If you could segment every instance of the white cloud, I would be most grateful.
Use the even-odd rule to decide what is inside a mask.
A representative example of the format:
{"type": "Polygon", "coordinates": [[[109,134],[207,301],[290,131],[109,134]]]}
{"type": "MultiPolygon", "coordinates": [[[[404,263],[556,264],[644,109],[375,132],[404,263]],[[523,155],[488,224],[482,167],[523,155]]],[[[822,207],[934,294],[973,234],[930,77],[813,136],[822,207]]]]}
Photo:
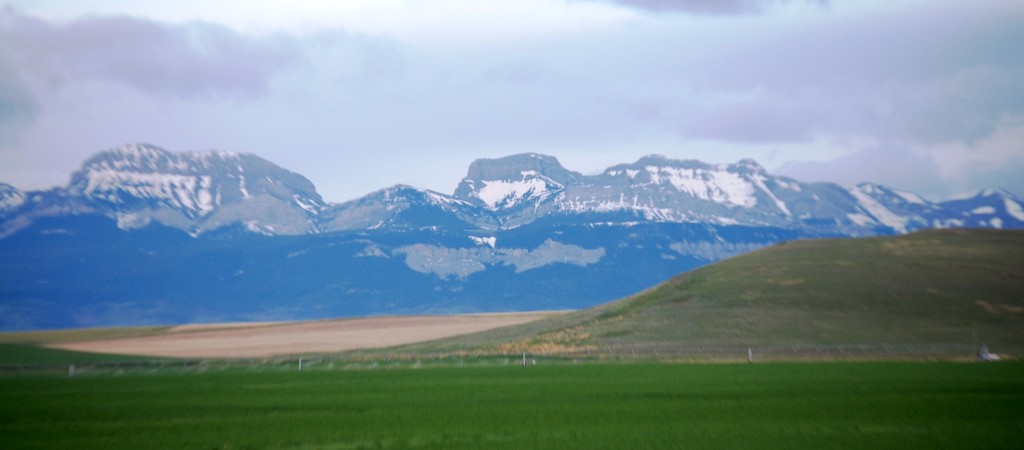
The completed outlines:
{"type": "Polygon", "coordinates": [[[306,0],[286,3],[274,0],[192,0],[158,1],[110,0],[100,1],[16,0],[11,3],[17,8],[57,20],[75,20],[84,14],[110,15],[121,14],[173,23],[200,21],[222,24],[237,30],[252,32],[285,31],[301,35],[328,30],[344,30],[348,32],[390,37],[419,45],[477,45],[505,41],[527,39],[602,28],[623,22],[635,16],[632,12],[600,3],[576,5],[560,0],[490,0],[481,2],[456,0],[306,0]]]}
{"type": "Polygon", "coordinates": [[[755,14],[790,3],[804,3],[820,5],[827,5],[830,0],[599,0],[628,7],[659,12],[681,12],[695,14],[730,15],[755,14]]]}
{"type": "Polygon", "coordinates": [[[54,88],[68,83],[92,81],[121,83],[145,91],[184,96],[218,94],[258,95],[265,92],[268,78],[282,67],[295,62],[297,55],[296,42],[284,36],[244,36],[222,26],[198,22],[174,25],[120,16],[87,18],[61,25],[23,15],[8,7],[0,12],[0,63],[13,68],[15,73],[24,80],[36,80],[45,84],[42,88],[54,88]]]}
{"type": "Polygon", "coordinates": [[[1021,148],[1009,145],[1024,113],[1024,57],[1019,53],[1024,8],[1007,0],[935,2],[828,1],[728,2],[724,5],[759,14],[693,14],[650,3],[568,0],[299,2],[279,10],[270,2],[131,1],[87,2],[41,0],[12,3],[23,13],[5,12],[0,34],[0,102],[0,179],[22,187],[59,167],[70,170],[90,152],[140,140],[179,150],[218,148],[254,152],[311,178],[329,200],[342,201],[397,182],[450,192],[472,159],[532,151],[553,154],[578,171],[594,171],[650,153],[720,162],[752,157],[771,168],[817,161],[816,177],[833,170],[839,181],[876,177],[898,187],[939,192],[984,181],[973,175],[1020,156],[1021,148]],[[889,154],[893,167],[925,167],[932,178],[869,169],[871,160],[889,154]]]}

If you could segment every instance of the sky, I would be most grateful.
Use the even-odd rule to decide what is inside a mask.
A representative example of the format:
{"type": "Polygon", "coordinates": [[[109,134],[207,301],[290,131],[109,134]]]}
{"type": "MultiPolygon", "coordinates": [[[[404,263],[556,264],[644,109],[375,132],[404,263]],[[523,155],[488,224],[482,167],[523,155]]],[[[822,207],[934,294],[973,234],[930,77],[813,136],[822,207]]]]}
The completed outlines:
{"type": "Polygon", "coordinates": [[[326,201],[343,202],[400,183],[451,194],[473,160],[533,152],[556,156],[567,168],[588,174],[650,154],[722,164],[752,157],[772,172],[805,181],[878,182],[940,200],[996,186],[1024,196],[1024,2],[1017,0],[403,0],[300,1],[230,0],[0,0],[0,180],[27,191],[65,185],[84,159],[99,151],[142,141],[174,151],[226,150],[253,153],[311,179],[326,201]]]}

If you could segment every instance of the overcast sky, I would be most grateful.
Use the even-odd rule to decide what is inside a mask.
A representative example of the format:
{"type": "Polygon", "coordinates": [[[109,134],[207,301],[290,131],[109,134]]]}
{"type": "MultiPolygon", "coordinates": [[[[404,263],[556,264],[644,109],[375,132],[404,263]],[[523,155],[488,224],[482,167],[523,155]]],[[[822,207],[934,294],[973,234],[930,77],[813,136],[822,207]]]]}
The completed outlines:
{"type": "Polygon", "coordinates": [[[25,190],[64,185],[86,156],[137,141],[176,151],[217,149],[254,153],[310,178],[327,201],[342,202],[400,182],[451,194],[472,160],[533,151],[557,156],[567,168],[588,174],[653,153],[719,163],[754,157],[773,172],[808,181],[879,182],[937,199],[997,186],[1024,196],[1024,3],[1019,0],[511,0],[221,1],[197,0],[0,0],[0,180],[25,190]]]}

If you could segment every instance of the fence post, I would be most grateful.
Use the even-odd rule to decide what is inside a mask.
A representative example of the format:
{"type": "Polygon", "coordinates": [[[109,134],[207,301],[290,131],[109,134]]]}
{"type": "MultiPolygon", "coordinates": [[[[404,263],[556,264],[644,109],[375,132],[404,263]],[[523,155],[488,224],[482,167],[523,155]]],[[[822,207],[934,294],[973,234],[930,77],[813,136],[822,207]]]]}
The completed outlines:
{"type": "Polygon", "coordinates": [[[747,350],[748,362],[749,364],[753,364],[753,355],[752,348],[748,346],[747,350]]]}
{"type": "Polygon", "coordinates": [[[298,372],[302,372],[303,363],[303,359],[301,356],[298,361],[298,372]]]}
{"type": "Polygon", "coordinates": [[[527,365],[526,354],[525,350],[522,354],[522,367],[526,367],[527,365]]]}

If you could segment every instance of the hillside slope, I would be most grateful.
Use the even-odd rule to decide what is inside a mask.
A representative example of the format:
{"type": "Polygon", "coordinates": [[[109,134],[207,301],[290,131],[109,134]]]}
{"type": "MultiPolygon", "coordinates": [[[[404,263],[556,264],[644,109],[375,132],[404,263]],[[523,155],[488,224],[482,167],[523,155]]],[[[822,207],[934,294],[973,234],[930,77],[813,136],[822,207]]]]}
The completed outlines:
{"type": "Polygon", "coordinates": [[[595,349],[618,346],[683,345],[746,345],[920,343],[988,344],[996,353],[1024,355],[1024,231],[944,230],[920,232],[898,237],[810,240],[791,242],[760,250],[681,275],[638,295],[554,319],[503,330],[431,343],[418,349],[483,349],[532,352],[595,349]]]}

